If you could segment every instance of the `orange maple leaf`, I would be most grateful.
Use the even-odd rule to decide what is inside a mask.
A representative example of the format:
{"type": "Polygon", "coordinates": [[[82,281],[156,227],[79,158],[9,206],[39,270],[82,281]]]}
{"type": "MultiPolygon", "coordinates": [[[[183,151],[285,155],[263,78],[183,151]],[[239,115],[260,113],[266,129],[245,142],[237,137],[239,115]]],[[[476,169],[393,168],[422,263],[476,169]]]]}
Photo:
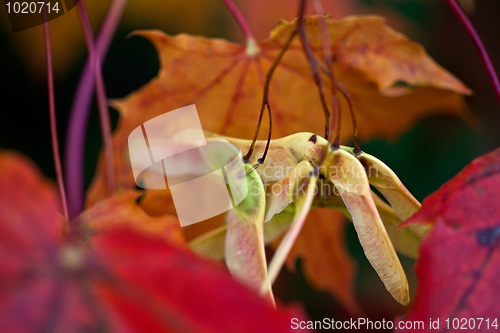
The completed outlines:
{"type": "MultiPolygon", "coordinates": [[[[158,50],[161,63],[160,74],[143,88],[112,104],[119,110],[121,117],[114,138],[115,163],[117,184],[125,188],[132,188],[134,183],[127,154],[127,137],[133,129],[149,119],[169,111],[195,103],[200,113],[201,124],[205,130],[234,137],[251,138],[254,132],[260,107],[265,73],[295,26],[295,22],[281,22],[268,39],[244,47],[224,40],[190,36],[183,34],[172,37],[158,31],[144,31],[134,33],[149,39],[158,50]]],[[[445,113],[465,116],[465,106],[462,94],[470,94],[470,90],[457,79],[433,61],[421,46],[412,42],[386,25],[384,19],[372,16],[362,17],[351,16],[340,20],[326,19],[334,60],[333,65],[336,77],[348,90],[357,116],[360,136],[366,139],[376,137],[394,138],[402,133],[423,116],[436,113],[445,113]]],[[[275,72],[270,87],[270,101],[275,125],[273,135],[278,138],[303,130],[323,135],[324,121],[316,87],[298,39],[292,43],[275,72]]],[[[307,17],[304,23],[311,46],[317,53],[321,52],[321,37],[317,17],[307,17]]],[[[104,197],[102,159],[87,200],[92,203],[104,197]]],[[[342,119],[342,128],[350,128],[350,119],[347,113],[342,119]]],[[[344,113],[349,109],[342,99],[341,106],[344,113]]],[[[349,131],[344,131],[344,140],[352,135],[349,131]]]]}

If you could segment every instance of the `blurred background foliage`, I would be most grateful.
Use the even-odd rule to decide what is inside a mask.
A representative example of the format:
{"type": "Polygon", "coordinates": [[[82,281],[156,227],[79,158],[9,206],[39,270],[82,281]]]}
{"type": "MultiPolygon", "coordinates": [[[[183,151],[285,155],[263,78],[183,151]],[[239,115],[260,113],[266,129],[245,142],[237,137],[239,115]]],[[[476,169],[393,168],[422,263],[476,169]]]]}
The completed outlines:
{"type": "MultiPolygon", "coordinates": [[[[467,98],[471,110],[479,119],[478,126],[472,128],[459,119],[446,116],[435,116],[424,119],[397,141],[389,142],[378,140],[363,143],[362,149],[379,158],[392,168],[407,187],[420,201],[452,177],[473,159],[500,146],[500,109],[479,58],[467,34],[444,0],[323,0],[325,11],[336,18],[353,14],[374,14],[384,16],[392,27],[406,34],[411,40],[421,43],[435,60],[460,79],[474,91],[474,95],[467,98]]],[[[160,29],[170,34],[185,33],[228,39],[235,42],[243,42],[243,36],[229,12],[220,0],[129,0],[103,67],[103,72],[108,98],[120,98],[135,90],[156,76],[159,66],[156,52],[150,42],[138,37],[126,38],[129,33],[138,29],[160,29]]],[[[0,148],[15,149],[31,157],[49,177],[55,177],[50,142],[45,60],[42,28],[37,27],[13,34],[9,27],[5,8],[0,8],[0,111],[0,148]]],[[[86,48],[75,9],[50,23],[54,61],[56,109],[61,147],[65,146],[66,128],[74,92],[86,57],[86,48]]],[[[347,233],[349,249],[358,262],[357,294],[365,312],[373,319],[390,319],[404,311],[388,294],[366,259],[351,224],[347,233]]],[[[303,301],[312,319],[333,318],[348,318],[348,314],[327,294],[308,285],[301,273],[299,260],[295,274],[285,272],[280,276],[276,290],[282,301],[303,301]]],[[[243,13],[257,38],[265,38],[279,18],[292,19],[297,11],[297,0],[266,1],[262,0],[240,0],[235,2],[243,13]]],[[[462,0],[462,5],[466,8],[496,67],[500,67],[499,19],[500,4],[499,0],[462,0]]],[[[101,142],[96,108],[94,103],[88,132],[85,169],[87,185],[93,175],[101,142]]],[[[111,0],[86,0],[93,27],[96,32],[111,0]]],[[[402,258],[414,294],[417,285],[413,271],[414,260],[402,258]]],[[[109,110],[115,125],[118,118],[116,111],[109,110]]]]}

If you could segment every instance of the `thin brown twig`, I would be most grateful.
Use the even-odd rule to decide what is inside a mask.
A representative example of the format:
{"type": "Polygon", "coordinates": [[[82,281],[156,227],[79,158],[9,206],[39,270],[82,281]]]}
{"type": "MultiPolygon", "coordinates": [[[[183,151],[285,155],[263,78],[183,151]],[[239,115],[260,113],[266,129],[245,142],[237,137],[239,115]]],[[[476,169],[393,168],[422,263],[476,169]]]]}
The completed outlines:
{"type": "MultiPolygon", "coordinates": [[[[341,111],[336,86],[334,83],[336,81],[335,77],[335,73],[333,69],[333,59],[331,49],[331,44],[328,31],[324,10],[320,0],[313,0],[315,11],[318,16],[322,41],[323,60],[327,69],[321,68],[330,80],[331,100],[332,106],[331,129],[333,129],[335,134],[335,139],[340,138],[341,122],[341,111]]],[[[328,154],[328,146],[326,146],[321,155],[318,166],[321,166],[325,160],[328,154]]],[[[335,150],[339,149],[339,141],[335,140],[333,145],[329,145],[331,150],[335,150]]]]}
{"type": "Polygon", "coordinates": [[[313,3],[316,13],[319,17],[320,33],[321,31],[322,42],[323,56],[326,66],[331,72],[332,76],[334,75],[333,71],[331,70],[332,66],[332,57],[330,45],[330,41],[327,27],[326,23],[325,14],[320,0],[313,0],[313,3]]]}
{"type": "Polygon", "coordinates": [[[339,149],[340,145],[341,125],[341,109],[339,101],[337,96],[335,96],[335,101],[334,101],[338,106],[336,110],[335,109],[336,114],[336,118],[335,123],[336,126],[335,135],[332,147],[333,150],[339,149]]]}
{"type": "MultiPolygon", "coordinates": [[[[354,147],[353,153],[358,156],[361,152],[361,148],[360,148],[358,131],[356,118],[350,97],[350,94],[344,86],[337,80],[335,80],[334,83],[343,96],[346,101],[348,105],[351,117],[352,125],[353,125],[354,143],[354,147]]],[[[340,144],[337,140],[336,145],[340,144]]],[[[341,138],[340,137],[335,139],[338,140],[341,138]]]]}
{"type": "Polygon", "coordinates": [[[324,11],[320,0],[313,0],[316,13],[319,17],[320,28],[322,40],[323,58],[325,63],[326,69],[322,68],[324,73],[328,76],[331,82],[330,86],[331,92],[332,118],[331,116],[331,129],[333,129],[335,134],[334,139],[334,148],[339,149],[339,144],[341,129],[341,116],[342,112],[338,97],[336,86],[333,82],[335,82],[335,74],[333,68],[333,59],[331,51],[331,45],[324,11]]]}
{"type": "MultiPolygon", "coordinates": [[[[267,106],[269,112],[270,124],[269,134],[265,150],[262,157],[258,159],[258,164],[254,165],[249,172],[253,171],[261,164],[263,164],[269,148],[272,129],[271,109],[269,102],[269,89],[270,81],[274,72],[293,39],[295,34],[299,33],[301,38],[302,45],[311,69],[316,85],[317,85],[321,103],[325,116],[325,137],[328,141],[329,134],[330,118],[330,112],[326,103],[323,87],[323,81],[320,74],[319,69],[325,73],[331,80],[332,100],[332,108],[335,118],[335,139],[332,145],[332,149],[338,149],[340,144],[341,116],[340,103],[338,102],[337,89],[341,92],[349,107],[353,127],[355,146],[354,153],[358,155],[361,151],[358,136],[357,123],[349,93],[343,85],[336,79],[334,75],[330,45],[326,23],[323,17],[320,17],[320,21],[322,37],[323,53],[326,68],[319,63],[316,59],[307,38],[304,21],[304,17],[306,0],[300,0],[299,11],[297,25],[275,59],[267,73],[264,88],[263,99],[256,131],[248,152],[243,159],[246,164],[249,161],[254,149],[260,129],[264,111],[267,106]]],[[[322,11],[320,2],[316,0],[316,11],[322,11]]]]}
{"type": "Polygon", "coordinates": [[[254,137],[248,152],[243,159],[246,164],[253,153],[254,147],[258,137],[263,116],[264,111],[267,105],[269,111],[270,125],[268,140],[266,147],[263,157],[259,158],[259,164],[263,164],[269,146],[269,142],[271,137],[271,127],[272,123],[271,116],[271,110],[269,106],[269,92],[270,82],[274,72],[291,43],[297,32],[297,29],[295,28],[290,35],[288,39],[285,43],[266,74],[263,95],[263,99],[260,112],[259,119],[254,137]]]}
{"type": "Polygon", "coordinates": [[[272,129],[272,122],[271,109],[269,103],[270,102],[266,102],[267,110],[268,108],[269,124],[269,128],[268,137],[265,150],[264,149],[264,153],[262,157],[258,159],[258,163],[261,164],[263,164],[265,160],[269,147],[271,139],[272,129]]]}
{"type": "Polygon", "coordinates": [[[270,130],[269,131],[265,149],[262,157],[257,160],[258,161],[252,168],[248,170],[246,174],[248,175],[249,174],[253,171],[257,169],[259,165],[263,164],[267,155],[267,153],[269,149],[271,138],[272,128],[272,124],[271,109],[269,103],[266,103],[267,109],[268,109],[269,121],[270,130]]]}
{"type": "Polygon", "coordinates": [[[329,77],[332,83],[332,109],[335,117],[336,115],[335,128],[335,136],[332,149],[338,149],[340,145],[341,121],[341,115],[340,104],[338,103],[337,90],[339,90],[348,104],[350,114],[353,126],[354,142],[355,147],[353,152],[357,155],[361,153],[356,119],[349,93],[347,90],[335,77],[333,69],[331,49],[330,48],[330,44],[326,22],[321,4],[320,0],[313,0],[316,12],[319,16],[320,27],[322,36],[323,54],[326,68],[319,64],[320,69],[329,77]]]}
{"type": "MultiPolygon", "coordinates": [[[[332,117],[332,128],[335,128],[335,136],[332,145],[332,150],[337,150],[340,146],[341,122],[341,108],[340,104],[338,100],[338,95],[335,93],[332,97],[332,101],[334,112],[334,116],[336,116],[335,121],[332,117]]],[[[332,92],[333,90],[337,91],[338,85],[341,83],[329,74],[334,72],[331,72],[326,68],[320,64],[319,65],[322,72],[329,77],[332,78],[333,83],[332,92]]],[[[348,104],[352,107],[350,100],[350,95],[342,84],[343,90],[343,96],[348,104]]],[[[355,129],[355,136],[357,132],[355,129]]],[[[352,109],[349,110],[352,112],[352,109]]]]}
{"type": "MultiPolygon", "coordinates": [[[[321,71],[326,75],[332,79],[333,85],[337,90],[334,91],[339,90],[346,101],[348,105],[351,118],[353,126],[353,132],[355,149],[353,151],[356,155],[361,153],[358,131],[357,126],[357,122],[355,114],[350,97],[350,94],[340,81],[336,79],[333,73],[333,66],[331,70],[326,68],[319,63],[318,65],[321,71]]],[[[341,112],[340,108],[337,117],[338,131],[336,131],[336,135],[332,147],[334,150],[339,148],[341,120],[341,112]]]]}
{"type": "Polygon", "coordinates": [[[303,48],[310,66],[311,72],[313,76],[318,89],[321,104],[324,112],[325,118],[325,139],[329,140],[328,139],[329,135],[330,112],[328,109],[323,89],[323,81],[320,74],[318,70],[318,63],[314,55],[311,47],[307,39],[306,30],[305,32],[304,16],[306,0],[301,0],[300,5],[300,13],[299,13],[297,26],[299,31],[303,48]]]}

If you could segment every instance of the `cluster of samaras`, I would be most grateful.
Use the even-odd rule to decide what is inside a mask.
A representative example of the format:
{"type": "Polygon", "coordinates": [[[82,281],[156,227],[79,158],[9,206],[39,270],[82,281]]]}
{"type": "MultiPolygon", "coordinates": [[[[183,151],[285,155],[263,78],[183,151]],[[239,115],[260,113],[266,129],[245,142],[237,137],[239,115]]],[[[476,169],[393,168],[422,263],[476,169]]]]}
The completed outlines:
{"type": "MultiPolygon", "coordinates": [[[[341,146],[334,150],[327,140],[310,133],[298,133],[283,138],[271,141],[266,159],[256,169],[257,159],[266,147],[266,141],[257,141],[254,154],[248,161],[246,175],[248,184],[262,191],[252,191],[244,201],[227,214],[225,225],[193,240],[190,244],[195,251],[204,255],[220,259],[225,258],[227,266],[235,277],[272,299],[271,285],[276,278],[303,224],[309,210],[314,207],[331,207],[342,211],[353,223],[366,256],[393,297],[406,306],[409,302],[409,290],[406,277],[394,248],[406,255],[416,257],[419,243],[429,228],[422,225],[412,225],[402,228],[398,227],[422,206],[409,192],[390,168],[378,159],[363,152],[356,155],[352,148],[341,146]],[[268,268],[265,261],[264,245],[286,232],[268,268]],[[385,197],[389,204],[382,200],[369,187],[374,187],[385,197]]],[[[229,142],[247,151],[252,141],[230,138],[206,132],[208,144],[215,142],[229,142]]]]}

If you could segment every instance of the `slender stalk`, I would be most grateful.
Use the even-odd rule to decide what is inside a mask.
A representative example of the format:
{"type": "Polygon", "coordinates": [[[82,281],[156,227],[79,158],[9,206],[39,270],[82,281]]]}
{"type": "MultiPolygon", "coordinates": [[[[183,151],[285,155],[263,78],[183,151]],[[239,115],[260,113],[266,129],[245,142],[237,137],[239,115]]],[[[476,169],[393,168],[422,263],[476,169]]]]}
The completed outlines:
{"type": "MultiPolygon", "coordinates": [[[[336,99],[336,91],[339,90],[348,104],[350,114],[353,127],[353,131],[355,146],[354,151],[353,151],[356,155],[361,153],[356,117],[355,114],[350,97],[350,94],[347,90],[334,76],[333,67],[330,62],[330,69],[324,67],[319,64],[319,67],[323,73],[329,77],[332,81],[332,92],[334,98],[332,102],[335,111],[338,107],[334,104],[339,102],[336,99]]],[[[338,149],[340,145],[341,114],[340,109],[339,108],[337,115],[336,127],[337,127],[335,138],[333,143],[331,146],[333,151],[334,150],[338,149]]]]}
{"type": "Polygon", "coordinates": [[[254,40],[253,35],[247,22],[242,14],[236,6],[231,0],[222,0],[235,18],[247,40],[254,40]]]}
{"type": "MultiPolygon", "coordinates": [[[[94,71],[89,57],[86,62],[76,90],[70,115],[65,152],[65,168],[66,184],[71,190],[68,194],[69,211],[72,218],[76,216],[83,210],[84,194],[84,163],[85,139],[90,109],[90,105],[94,93],[95,83],[94,71]]],[[[95,45],[95,52],[100,65],[103,61],[122,15],[124,9],[128,0],[114,0],[111,4],[107,14],[101,26],[95,45]]]]}
{"type": "Polygon", "coordinates": [[[271,139],[272,129],[272,119],[271,110],[270,106],[268,102],[266,102],[267,110],[268,108],[269,124],[269,128],[268,137],[266,145],[263,156],[262,157],[258,159],[259,164],[263,164],[267,155],[271,139]]]}
{"type": "Polygon", "coordinates": [[[66,226],[69,231],[69,222],[70,222],[67,202],[62,170],[58,140],[56,120],[55,105],[54,91],[52,62],[49,29],[45,10],[43,14],[44,18],[44,31],[46,55],[47,71],[48,94],[49,100],[50,128],[54,162],[56,171],[56,176],[61,200],[64,218],[66,222],[66,226]]]}
{"type": "Polygon", "coordinates": [[[323,7],[320,0],[313,0],[313,4],[315,9],[316,14],[319,16],[319,21],[320,29],[322,40],[323,56],[326,66],[330,71],[333,77],[333,71],[331,70],[332,66],[332,55],[330,45],[330,41],[327,28],[323,7]]]}
{"type": "Polygon", "coordinates": [[[305,6],[306,0],[301,0],[297,26],[300,33],[301,40],[303,48],[310,66],[311,72],[313,76],[318,89],[320,100],[325,117],[325,139],[329,140],[328,139],[329,135],[330,115],[326,102],[323,89],[323,81],[319,73],[318,68],[318,63],[315,57],[311,47],[307,39],[305,28],[304,20],[305,6]]]}
{"type": "Polygon", "coordinates": [[[498,101],[500,104],[500,83],[498,77],[488,54],[480,38],[472,24],[458,3],[454,0],[446,0],[449,5],[452,9],[466,30],[473,42],[475,46],[488,75],[490,81],[495,92],[498,101]]]}
{"type": "Polygon", "coordinates": [[[357,129],[356,120],[349,94],[345,87],[334,77],[333,72],[331,72],[326,68],[320,64],[320,68],[323,73],[328,76],[333,80],[332,86],[332,91],[335,91],[335,93],[332,97],[332,101],[334,112],[335,110],[334,116],[336,116],[336,120],[332,119],[332,128],[336,128],[334,140],[331,146],[333,151],[340,147],[341,121],[341,109],[340,104],[338,101],[337,90],[340,90],[344,98],[348,104],[353,124],[355,146],[359,147],[358,133],[357,129]]]}
{"type": "MultiPolygon", "coordinates": [[[[251,156],[258,136],[263,115],[266,106],[269,108],[270,128],[268,140],[263,156],[258,159],[258,163],[251,169],[253,170],[258,167],[259,164],[263,164],[269,147],[271,135],[271,126],[272,122],[271,117],[271,110],[269,106],[269,87],[272,76],[283,56],[288,49],[296,34],[300,32],[300,25],[305,13],[305,0],[301,0],[299,6],[298,19],[298,23],[281,49],[278,55],[269,69],[266,75],[264,88],[263,99],[258,123],[255,134],[248,152],[243,159],[246,164],[251,156]]],[[[320,87],[320,95],[322,98],[322,105],[327,106],[323,96],[321,86],[320,87]]],[[[325,130],[327,137],[328,135],[328,121],[325,130]]],[[[325,111],[329,114],[327,107],[325,111]]]]}
{"type": "MultiPolygon", "coordinates": [[[[338,89],[342,94],[348,105],[351,117],[352,125],[353,125],[354,143],[355,146],[353,152],[355,155],[359,155],[361,152],[359,141],[359,138],[356,119],[349,93],[347,90],[339,81],[335,80],[334,83],[338,89]]],[[[339,137],[335,139],[337,140],[341,139],[340,138],[340,134],[339,137]]],[[[338,143],[340,142],[336,141],[336,145],[340,144],[338,143]]]]}
{"type": "MultiPolygon", "coordinates": [[[[347,90],[335,77],[333,69],[331,50],[327,27],[321,3],[319,0],[313,0],[316,12],[319,16],[319,20],[321,32],[323,49],[323,55],[326,68],[320,66],[322,70],[330,79],[332,83],[331,87],[332,91],[332,109],[334,112],[333,118],[335,122],[335,134],[334,142],[331,146],[333,151],[334,150],[338,149],[340,145],[341,121],[341,115],[340,104],[338,103],[337,90],[340,90],[348,105],[351,117],[353,128],[355,146],[354,151],[355,155],[361,153],[356,119],[349,93],[347,90]]],[[[311,64],[311,68],[313,67],[312,63],[315,62],[317,68],[317,62],[308,44],[309,52],[305,51],[311,64]]],[[[303,44],[307,43],[306,36],[303,40],[303,44]]],[[[320,76],[317,72],[316,75],[320,76]]]]}
{"type": "Polygon", "coordinates": [[[326,74],[329,78],[331,82],[330,86],[332,97],[331,96],[332,115],[330,128],[334,130],[335,135],[334,140],[334,147],[339,148],[339,144],[341,129],[341,109],[338,97],[336,86],[334,83],[336,81],[332,60],[331,45],[323,7],[320,0],[313,0],[313,3],[316,13],[319,17],[319,21],[322,40],[323,55],[323,59],[327,70],[326,74]]]}
{"type": "MultiPolygon", "coordinates": [[[[339,107],[337,107],[336,112],[336,118],[335,123],[336,127],[334,140],[332,146],[332,150],[335,150],[340,148],[340,144],[341,126],[341,108],[339,107]]],[[[337,98],[336,102],[339,106],[341,104],[339,103],[338,102],[338,98],[337,98]]]]}
{"type": "MultiPolygon", "coordinates": [[[[269,88],[271,79],[273,74],[281,60],[284,54],[287,50],[291,43],[297,32],[297,28],[295,28],[290,35],[288,39],[283,46],[266,74],[264,87],[263,98],[258,122],[255,134],[248,152],[243,158],[244,162],[247,163],[251,156],[253,152],[256,141],[259,133],[264,111],[267,105],[269,107],[269,88]]],[[[269,143],[268,141],[263,157],[258,160],[259,164],[263,164],[266,154],[269,143]]],[[[271,112],[269,108],[270,127],[269,136],[269,142],[271,135],[271,112]]]]}
{"type": "Polygon", "coordinates": [[[111,125],[107,106],[105,89],[102,75],[100,62],[95,51],[94,39],[89,19],[85,8],[84,1],[78,1],[77,8],[85,38],[91,63],[91,67],[94,69],[96,86],[96,91],[98,106],[101,128],[101,133],[104,145],[106,163],[107,187],[109,195],[112,194],[115,188],[115,183],[112,141],[111,136],[111,125]]]}

